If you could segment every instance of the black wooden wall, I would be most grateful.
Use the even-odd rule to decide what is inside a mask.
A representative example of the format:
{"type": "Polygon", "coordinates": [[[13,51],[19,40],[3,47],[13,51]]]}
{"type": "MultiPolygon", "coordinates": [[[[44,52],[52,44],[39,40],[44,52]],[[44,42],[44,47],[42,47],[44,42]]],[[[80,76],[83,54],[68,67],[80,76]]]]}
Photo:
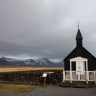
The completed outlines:
{"type": "MultiPolygon", "coordinates": [[[[96,58],[83,47],[81,46],[77,46],[64,60],[64,69],[66,70],[70,70],[70,59],[73,58],[80,56],[84,58],[87,58],[88,60],[88,70],[91,71],[96,70],[96,58]]],[[[75,70],[76,66],[77,65],[73,65],[72,68],[72,70],[75,70]]]]}

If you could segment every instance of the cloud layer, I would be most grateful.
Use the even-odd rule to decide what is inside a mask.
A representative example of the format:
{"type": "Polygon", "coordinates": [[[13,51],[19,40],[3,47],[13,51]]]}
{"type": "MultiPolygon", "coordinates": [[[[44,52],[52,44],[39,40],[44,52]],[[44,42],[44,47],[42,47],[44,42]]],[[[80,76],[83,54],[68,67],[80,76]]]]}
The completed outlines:
{"type": "Polygon", "coordinates": [[[34,58],[41,58],[45,57],[47,58],[56,60],[57,59],[61,59],[61,60],[67,56],[73,49],[77,45],[74,43],[76,43],[75,39],[77,31],[77,22],[80,21],[80,29],[83,36],[84,47],[89,50],[92,54],[96,56],[96,43],[95,45],[96,39],[95,35],[96,33],[96,5],[95,0],[68,0],[0,0],[0,55],[3,56],[10,56],[23,58],[29,58],[27,57],[34,58]]]}

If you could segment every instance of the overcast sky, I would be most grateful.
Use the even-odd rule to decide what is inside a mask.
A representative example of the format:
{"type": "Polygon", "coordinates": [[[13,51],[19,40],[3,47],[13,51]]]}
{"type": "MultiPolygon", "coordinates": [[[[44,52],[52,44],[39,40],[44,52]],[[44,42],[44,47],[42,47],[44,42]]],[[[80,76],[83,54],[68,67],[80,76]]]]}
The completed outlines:
{"type": "Polygon", "coordinates": [[[84,47],[96,57],[96,0],[0,0],[0,56],[4,56],[22,59],[33,58],[33,59],[42,58],[47,58],[51,60],[63,60],[76,46],[76,40],[75,40],[78,28],[77,29],[78,21],[80,22],[80,27],[79,27],[83,36],[83,43],[84,47]]]}

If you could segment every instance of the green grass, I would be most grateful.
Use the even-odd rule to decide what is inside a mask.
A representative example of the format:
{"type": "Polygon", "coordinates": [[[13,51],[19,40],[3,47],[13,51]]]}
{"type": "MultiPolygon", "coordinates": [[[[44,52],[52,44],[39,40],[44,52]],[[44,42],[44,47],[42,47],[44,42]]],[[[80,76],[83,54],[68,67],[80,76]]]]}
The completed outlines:
{"type": "Polygon", "coordinates": [[[7,92],[19,94],[20,93],[32,92],[33,89],[37,87],[37,86],[24,85],[20,85],[10,84],[0,84],[0,93],[3,92],[7,92]]]}

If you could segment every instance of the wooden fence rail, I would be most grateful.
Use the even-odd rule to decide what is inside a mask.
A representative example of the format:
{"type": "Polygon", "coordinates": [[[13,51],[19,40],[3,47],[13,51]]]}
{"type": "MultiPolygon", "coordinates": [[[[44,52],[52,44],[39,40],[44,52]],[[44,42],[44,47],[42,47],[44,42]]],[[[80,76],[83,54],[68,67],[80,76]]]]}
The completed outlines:
{"type": "Polygon", "coordinates": [[[94,71],[81,71],[83,72],[79,71],[64,71],[63,69],[63,82],[67,81],[71,81],[69,82],[72,83],[72,81],[86,81],[88,83],[90,81],[94,81],[96,85],[96,70],[94,71]]]}

